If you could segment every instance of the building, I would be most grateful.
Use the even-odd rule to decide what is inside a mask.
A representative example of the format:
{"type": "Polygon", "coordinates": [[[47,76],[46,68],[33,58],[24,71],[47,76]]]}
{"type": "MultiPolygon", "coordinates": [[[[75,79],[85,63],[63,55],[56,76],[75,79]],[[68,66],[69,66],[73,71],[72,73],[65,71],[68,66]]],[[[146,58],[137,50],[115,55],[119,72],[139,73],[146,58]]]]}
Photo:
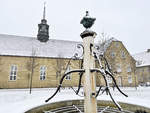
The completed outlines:
{"type": "MultiPolygon", "coordinates": [[[[33,87],[56,87],[58,84],[60,78],[66,69],[66,66],[71,57],[75,54],[75,50],[78,43],[78,42],[67,41],[50,39],[45,43],[41,42],[35,38],[33,37],[25,37],[9,35],[2,35],[1,33],[0,38],[0,88],[25,88],[29,87],[31,77],[31,73],[33,77],[33,87]]],[[[79,62],[81,61],[73,60],[68,68],[68,69],[75,68],[79,69],[79,62]]],[[[66,79],[66,84],[71,83],[69,82],[74,83],[75,81],[70,80],[66,79]]]]}
{"type": "MultiPolygon", "coordinates": [[[[77,48],[77,45],[82,43],[80,42],[49,39],[49,26],[45,17],[45,6],[44,8],[43,18],[38,26],[38,31],[37,38],[33,37],[17,36],[0,34],[0,88],[27,88],[32,87],[36,88],[55,87],[59,85],[59,82],[63,74],[72,69],[81,69],[81,61],[76,59],[69,61],[74,55],[77,50],[79,55],[80,53],[77,48]]],[[[119,41],[113,38],[107,41],[104,45],[100,47],[100,52],[104,51],[103,52],[110,64],[112,69],[116,71],[115,77],[120,87],[121,86],[135,86],[134,65],[134,60],[124,46],[121,41],[119,41]]],[[[78,73],[76,74],[72,74],[67,76],[64,81],[63,86],[78,86],[79,77],[78,73]]],[[[103,84],[103,80],[98,78],[96,83],[99,85],[103,84]]],[[[112,84],[112,80],[110,78],[110,84],[112,84]]]]}
{"type": "MultiPolygon", "coordinates": [[[[45,18],[45,6],[44,8],[43,19],[42,19],[40,24],[38,26],[38,31],[37,38],[33,37],[16,36],[0,34],[0,84],[0,88],[27,88],[32,86],[33,87],[55,87],[59,85],[59,83],[60,79],[65,72],[68,71],[73,68],[77,68],[78,69],[80,65],[79,60],[73,60],[69,65],[68,62],[76,52],[75,53],[76,48],[79,43],[80,42],[67,41],[51,39],[49,39],[49,24],[48,26],[47,21],[45,18]]],[[[63,86],[77,86],[77,84],[78,76],[74,77],[76,75],[68,75],[65,79],[63,86]]]]}
{"type": "MultiPolygon", "coordinates": [[[[136,61],[134,59],[130,54],[121,41],[118,40],[112,37],[108,40],[107,40],[100,44],[99,51],[105,56],[109,63],[110,67],[114,74],[114,76],[119,86],[125,87],[128,86],[126,87],[132,86],[136,86],[137,84],[135,73],[135,69],[136,69],[135,65],[136,61]]],[[[112,79],[110,77],[109,81],[110,85],[113,85],[112,79]]],[[[101,81],[103,81],[102,79],[101,81]]]]}
{"type": "Polygon", "coordinates": [[[138,53],[134,55],[133,56],[137,62],[136,63],[136,74],[138,79],[138,83],[141,85],[148,84],[146,85],[150,85],[149,82],[150,84],[150,49],[147,49],[149,50],[139,53],[138,53]]]}

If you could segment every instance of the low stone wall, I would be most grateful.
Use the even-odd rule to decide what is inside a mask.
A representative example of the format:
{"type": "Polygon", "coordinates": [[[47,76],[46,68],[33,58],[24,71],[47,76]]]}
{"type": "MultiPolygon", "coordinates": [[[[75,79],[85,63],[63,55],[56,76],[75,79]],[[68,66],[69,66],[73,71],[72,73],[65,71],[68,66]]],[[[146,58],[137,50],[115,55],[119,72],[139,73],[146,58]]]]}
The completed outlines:
{"type": "MultiPolygon", "coordinates": [[[[84,100],[69,100],[67,101],[63,101],[52,103],[39,106],[34,108],[30,110],[25,112],[26,113],[43,113],[43,111],[49,111],[49,110],[61,107],[76,105],[82,105],[84,104],[84,100]]],[[[136,105],[125,103],[119,102],[119,103],[123,109],[124,110],[126,110],[134,112],[137,110],[142,110],[148,112],[146,113],[150,113],[150,108],[147,108],[142,106],[136,105]]],[[[109,101],[99,100],[97,102],[98,106],[108,106],[113,108],[117,108],[116,107],[113,102],[109,101]]]]}

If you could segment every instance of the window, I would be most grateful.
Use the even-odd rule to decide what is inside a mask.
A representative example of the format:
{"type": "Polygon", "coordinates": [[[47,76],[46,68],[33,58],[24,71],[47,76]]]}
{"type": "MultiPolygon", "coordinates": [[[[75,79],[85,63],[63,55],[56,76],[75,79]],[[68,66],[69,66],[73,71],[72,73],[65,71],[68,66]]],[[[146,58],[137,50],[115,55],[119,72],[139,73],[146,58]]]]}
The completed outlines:
{"type": "MultiPolygon", "coordinates": [[[[68,74],[65,79],[67,80],[71,80],[71,74],[68,74]]],[[[65,74],[70,71],[70,67],[68,66],[66,71],[65,74]]]]}
{"type": "Polygon", "coordinates": [[[112,83],[112,78],[109,76],[107,76],[107,79],[108,83],[112,83]]]}
{"type": "Polygon", "coordinates": [[[132,76],[130,74],[128,77],[128,83],[132,83],[132,76]]]}
{"type": "Polygon", "coordinates": [[[138,81],[141,82],[143,81],[143,77],[139,75],[138,76],[138,81]]]}
{"type": "Polygon", "coordinates": [[[129,64],[127,67],[127,72],[131,72],[131,66],[129,64]]]}
{"type": "Polygon", "coordinates": [[[111,57],[114,58],[115,56],[115,52],[111,52],[111,57]]]}
{"type": "Polygon", "coordinates": [[[17,66],[16,65],[12,65],[11,67],[10,76],[10,80],[16,80],[17,74],[17,66]]]}
{"type": "Polygon", "coordinates": [[[119,47],[119,42],[115,42],[116,47],[119,47]]]}
{"type": "Polygon", "coordinates": [[[142,61],[136,61],[136,65],[141,65],[142,63],[142,61]]]}
{"type": "Polygon", "coordinates": [[[120,72],[122,71],[121,66],[121,64],[117,64],[117,70],[115,71],[120,72]]]}
{"type": "Polygon", "coordinates": [[[139,73],[140,73],[144,70],[142,68],[138,68],[139,73]]]}
{"type": "Polygon", "coordinates": [[[125,58],[125,52],[122,51],[121,53],[121,57],[124,58],[125,58]]]}
{"type": "Polygon", "coordinates": [[[144,68],[141,68],[141,72],[144,72],[144,68]]]}
{"type": "Polygon", "coordinates": [[[137,67],[136,72],[137,75],[140,71],[137,67]]]}
{"type": "Polygon", "coordinates": [[[150,71],[149,67],[145,69],[147,70],[148,73],[150,71]]]}
{"type": "Polygon", "coordinates": [[[46,66],[41,66],[40,69],[40,80],[45,80],[46,78],[46,66]]]}

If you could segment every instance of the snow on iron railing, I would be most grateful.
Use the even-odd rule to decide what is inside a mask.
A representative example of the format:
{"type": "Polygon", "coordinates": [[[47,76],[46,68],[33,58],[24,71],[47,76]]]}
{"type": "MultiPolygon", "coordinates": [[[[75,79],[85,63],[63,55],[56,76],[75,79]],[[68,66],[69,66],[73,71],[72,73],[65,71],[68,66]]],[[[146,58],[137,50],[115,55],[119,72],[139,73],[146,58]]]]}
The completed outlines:
{"type": "Polygon", "coordinates": [[[84,113],[76,106],[74,104],[73,107],[77,109],[80,113],[84,113]]]}

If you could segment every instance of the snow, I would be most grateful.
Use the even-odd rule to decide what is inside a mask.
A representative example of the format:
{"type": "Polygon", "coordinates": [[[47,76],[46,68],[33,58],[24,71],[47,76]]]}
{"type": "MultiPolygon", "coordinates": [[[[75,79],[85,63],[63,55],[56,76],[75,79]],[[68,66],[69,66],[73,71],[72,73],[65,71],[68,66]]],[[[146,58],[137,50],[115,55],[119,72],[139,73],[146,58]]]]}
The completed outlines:
{"type": "MultiPolygon", "coordinates": [[[[28,110],[32,108],[40,105],[47,104],[47,103],[43,102],[55,92],[55,89],[50,89],[44,88],[42,89],[33,89],[32,94],[29,94],[29,89],[0,89],[0,113],[23,113],[28,110]]],[[[110,90],[114,96],[114,97],[116,100],[121,102],[135,104],[143,106],[148,107],[150,108],[150,87],[138,87],[137,90],[134,88],[120,88],[130,97],[125,97],[118,92],[116,88],[115,91],[110,90]]],[[[75,93],[70,89],[67,88],[60,91],[53,99],[48,102],[49,103],[61,101],[66,100],[70,100],[83,99],[83,97],[76,96],[75,93]]],[[[98,100],[110,100],[110,98],[108,95],[104,94],[100,96],[99,95],[98,100]]]]}
{"type": "Polygon", "coordinates": [[[28,56],[45,57],[51,57],[56,58],[56,57],[66,58],[70,58],[74,55],[78,44],[81,44],[81,42],[69,41],[60,40],[50,39],[46,43],[38,41],[36,38],[37,37],[28,37],[22,36],[8,35],[0,34],[0,55],[4,55],[21,56],[28,56]]]}
{"type": "Polygon", "coordinates": [[[137,61],[136,65],[137,67],[146,66],[150,65],[150,52],[144,51],[145,52],[138,53],[134,55],[133,56],[136,61],[137,61]]]}
{"type": "MultiPolygon", "coordinates": [[[[58,58],[71,58],[76,52],[80,55],[83,52],[77,49],[77,45],[82,43],[83,42],[69,41],[61,40],[51,39],[51,36],[50,38],[46,43],[38,41],[36,37],[32,37],[18,36],[12,35],[0,34],[0,55],[15,56],[30,56],[41,57],[58,58]]],[[[113,37],[111,39],[107,40],[105,44],[104,45],[100,45],[99,49],[100,49],[99,51],[104,53],[110,45],[112,41],[119,41],[113,37]]]]}

